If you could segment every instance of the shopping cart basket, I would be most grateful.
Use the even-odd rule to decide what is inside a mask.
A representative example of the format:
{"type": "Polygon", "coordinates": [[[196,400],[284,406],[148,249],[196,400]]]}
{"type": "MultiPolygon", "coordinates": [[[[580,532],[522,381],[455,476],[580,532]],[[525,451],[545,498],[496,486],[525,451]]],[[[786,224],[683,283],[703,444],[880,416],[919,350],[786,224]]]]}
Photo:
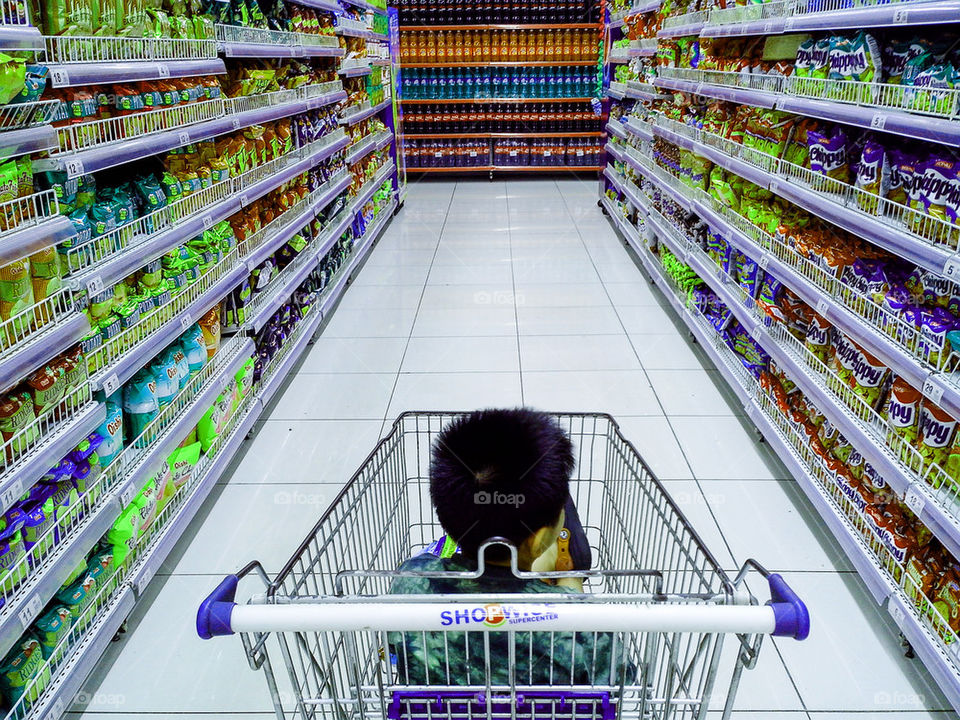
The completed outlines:
{"type": "Polygon", "coordinates": [[[555,417],[573,440],[578,466],[570,488],[593,554],[595,569],[580,574],[584,580],[584,593],[505,595],[390,595],[389,588],[403,562],[443,536],[430,502],[428,478],[431,444],[456,413],[409,413],[402,415],[341,492],[279,574],[272,581],[257,562],[226,578],[198,609],[197,630],[202,638],[239,632],[252,669],[264,669],[278,718],[341,720],[629,720],[705,718],[712,699],[730,713],[742,670],[755,664],[764,634],[806,638],[810,626],[805,606],[780,577],[749,561],[731,581],[611,417],[603,414],[562,414],[555,417]],[[590,683],[557,669],[546,684],[532,672],[534,650],[577,647],[588,654],[606,636],[617,672],[597,674],[590,683]],[[404,638],[414,637],[435,650],[425,677],[412,681],[404,638]],[[761,606],[745,582],[752,569],[768,580],[771,601],[761,606]],[[267,588],[244,604],[234,602],[239,582],[247,575],[267,588]],[[281,656],[290,680],[274,673],[270,657],[281,656]],[[729,651],[720,656],[726,634],[736,634],[729,651]],[[729,681],[719,679],[721,666],[728,666],[729,681]]]}

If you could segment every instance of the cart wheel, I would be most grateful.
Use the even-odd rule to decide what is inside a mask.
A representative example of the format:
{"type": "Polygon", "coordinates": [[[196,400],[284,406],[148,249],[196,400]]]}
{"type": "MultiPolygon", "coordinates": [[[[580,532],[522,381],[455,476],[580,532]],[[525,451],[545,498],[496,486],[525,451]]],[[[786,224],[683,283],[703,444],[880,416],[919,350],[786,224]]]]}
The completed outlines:
{"type": "Polygon", "coordinates": [[[689,330],[687,332],[687,337],[690,343],[693,344],[697,344],[697,338],[693,332],[689,330]]]}
{"type": "Polygon", "coordinates": [[[605,216],[609,216],[609,213],[606,207],[602,202],[603,201],[598,201],[598,206],[601,210],[601,213],[605,216]]]}

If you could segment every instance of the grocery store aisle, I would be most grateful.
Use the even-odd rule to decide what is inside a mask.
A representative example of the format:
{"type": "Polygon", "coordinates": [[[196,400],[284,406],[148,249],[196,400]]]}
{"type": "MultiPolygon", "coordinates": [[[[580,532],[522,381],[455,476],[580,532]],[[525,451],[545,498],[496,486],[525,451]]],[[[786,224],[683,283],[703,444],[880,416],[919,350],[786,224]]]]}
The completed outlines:
{"type": "Polygon", "coordinates": [[[112,648],[93,681],[88,683],[84,718],[273,718],[265,680],[248,669],[238,638],[198,641],[192,624],[197,605],[222,576],[256,557],[274,574],[396,416],[404,410],[450,410],[521,403],[549,410],[611,412],[666,485],[725,568],[734,568],[751,556],[784,573],[812,608],[813,632],[807,643],[766,642],[757,668],[743,676],[734,717],[824,720],[855,717],[859,720],[945,718],[955,716],[918,662],[904,659],[884,612],[872,606],[855,573],[773,454],[752,435],[724,386],[640,272],[597,207],[595,181],[521,180],[507,182],[418,183],[334,316],[239,462],[151,586],[152,604],[138,608],[126,639],[112,648]]]}

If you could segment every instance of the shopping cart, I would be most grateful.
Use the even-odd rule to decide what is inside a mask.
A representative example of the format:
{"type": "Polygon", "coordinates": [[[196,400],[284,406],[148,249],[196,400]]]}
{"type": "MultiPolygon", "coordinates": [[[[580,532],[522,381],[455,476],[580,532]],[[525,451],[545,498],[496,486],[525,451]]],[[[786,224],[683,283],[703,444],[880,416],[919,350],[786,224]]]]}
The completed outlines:
{"type": "Polygon", "coordinates": [[[456,413],[408,413],[401,416],[335,500],[273,581],[256,561],[224,580],[199,608],[196,628],[202,639],[239,632],[252,669],[264,669],[278,718],[341,720],[629,720],[705,718],[712,700],[730,714],[742,670],[754,666],[764,634],[805,638],[809,629],[808,610],[782,579],[749,560],[733,581],[727,576],[610,415],[566,414],[555,416],[573,440],[578,466],[570,488],[593,554],[595,569],[581,574],[585,593],[505,595],[391,595],[388,591],[400,564],[443,535],[430,501],[428,479],[431,444],[456,413]],[[547,684],[536,678],[526,657],[547,648],[595,648],[607,637],[616,672],[598,673],[588,684],[558,669],[547,684]],[[412,679],[405,641],[409,636],[441,645],[425,678],[412,679]],[[772,600],[761,606],[745,585],[750,571],[764,574],[772,600]],[[234,602],[241,579],[260,577],[267,589],[242,605],[234,602]],[[290,679],[275,674],[269,658],[279,651],[290,679]],[[729,666],[729,683],[720,685],[720,665],[729,666]],[[721,659],[725,634],[737,636],[721,659]]]}

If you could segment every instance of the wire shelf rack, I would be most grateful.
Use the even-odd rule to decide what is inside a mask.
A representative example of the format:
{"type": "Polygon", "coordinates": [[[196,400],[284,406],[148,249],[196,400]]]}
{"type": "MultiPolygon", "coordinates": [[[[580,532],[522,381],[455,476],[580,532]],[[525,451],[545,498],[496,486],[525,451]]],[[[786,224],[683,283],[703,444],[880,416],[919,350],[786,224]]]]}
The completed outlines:
{"type": "Polygon", "coordinates": [[[712,25],[724,25],[739,24],[777,18],[783,18],[792,14],[798,0],[780,0],[774,2],[737,6],[725,9],[716,8],[709,11],[708,22],[712,25]]]}
{"type": "MultiPolygon", "coordinates": [[[[77,385],[68,389],[53,407],[44,409],[22,428],[0,444],[0,482],[14,476],[23,462],[63,425],[67,423],[85,408],[92,399],[91,389],[87,381],[85,369],[83,367],[83,380],[77,385]]],[[[32,404],[32,398],[21,398],[25,404],[32,404]]]]}
{"type": "Polygon", "coordinates": [[[126,37],[55,36],[45,37],[45,59],[47,63],[54,64],[190,60],[213,59],[217,58],[217,45],[214,39],[138,38],[126,37]]]}
{"type": "Polygon", "coordinates": [[[12,351],[17,351],[47,329],[56,325],[75,312],[75,305],[72,293],[67,289],[62,289],[0,322],[0,363],[12,351]]]}
{"type": "Polygon", "coordinates": [[[242,43],[292,47],[300,46],[300,41],[297,33],[252,27],[243,27],[230,25],[216,24],[217,41],[221,43],[242,43]]]}
{"type": "Polygon", "coordinates": [[[664,19],[662,26],[663,30],[669,30],[689,26],[701,25],[706,22],[710,11],[706,10],[702,10],[683,14],[669,16],[664,19]]]}
{"type": "MultiPolygon", "coordinates": [[[[220,117],[224,114],[224,101],[220,99],[211,99],[122,116],[57,127],[59,148],[50,154],[55,155],[76,152],[162,132],[173,130],[220,117]]],[[[188,134],[184,133],[184,144],[190,141],[188,134]]]]}
{"type": "Polygon", "coordinates": [[[10,104],[0,107],[0,131],[5,131],[21,129],[43,125],[51,123],[55,117],[61,103],[57,100],[42,100],[31,102],[10,104]]]}
{"type": "Polygon", "coordinates": [[[0,238],[11,232],[27,228],[45,220],[55,217],[59,214],[59,204],[55,192],[51,190],[46,190],[12,200],[0,203],[0,238]]]}

